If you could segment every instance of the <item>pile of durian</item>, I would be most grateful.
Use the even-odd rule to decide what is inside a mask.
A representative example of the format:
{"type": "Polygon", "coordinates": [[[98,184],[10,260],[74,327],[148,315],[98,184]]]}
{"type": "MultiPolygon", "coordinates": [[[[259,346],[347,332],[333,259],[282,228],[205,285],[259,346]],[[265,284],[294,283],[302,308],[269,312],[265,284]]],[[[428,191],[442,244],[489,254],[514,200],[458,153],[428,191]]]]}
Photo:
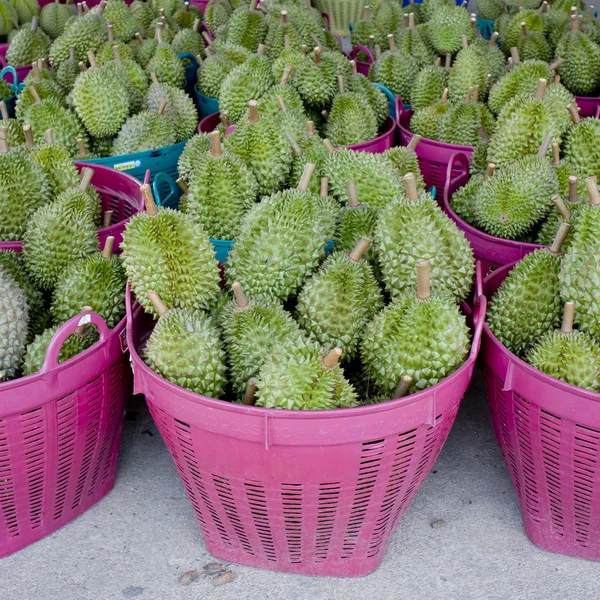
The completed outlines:
{"type": "Polygon", "coordinates": [[[132,290],[145,310],[159,318],[141,356],[161,377],[190,390],[210,397],[268,407],[295,409],[331,409],[383,401],[425,389],[452,373],[464,362],[469,350],[469,332],[459,306],[471,287],[474,270],[473,254],[463,235],[422,186],[421,173],[403,171],[400,164],[418,166],[413,149],[396,148],[388,154],[376,155],[326,147],[309,126],[300,155],[293,157],[288,138],[275,126],[273,117],[261,117],[253,101],[248,119],[222,145],[219,131],[193,138],[183,156],[190,189],[178,210],[156,206],[149,186],[142,186],[147,211],[133,217],[124,232],[123,261],[132,290]],[[209,235],[219,234],[236,239],[224,268],[223,279],[209,235]],[[324,148],[318,165],[308,159],[321,154],[320,145],[324,148]]]}
{"type": "Polygon", "coordinates": [[[528,255],[514,267],[490,302],[487,319],[488,326],[501,343],[512,352],[543,372],[578,387],[600,392],[600,305],[598,301],[600,286],[597,274],[600,261],[600,195],[594,177],[585,180],[586,200],[582,200],[569,222],[562,221],[551,247],[539,249],[528,255]]]}

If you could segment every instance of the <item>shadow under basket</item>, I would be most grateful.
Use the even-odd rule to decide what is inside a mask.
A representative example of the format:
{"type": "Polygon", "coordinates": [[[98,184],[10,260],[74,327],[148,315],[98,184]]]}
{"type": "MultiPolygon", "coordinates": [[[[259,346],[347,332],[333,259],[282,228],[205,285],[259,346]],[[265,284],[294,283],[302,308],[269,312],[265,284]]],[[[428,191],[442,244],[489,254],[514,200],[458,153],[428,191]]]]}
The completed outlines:
{"type": "Polygon", "coordinates": [[[72,318],[60,327],[50,343],[43,367],[37,374],[0,384],[0,558],[5,557],[49,535],[79,516],[104,497],[113,488],[126,402],[131,382],[125,342],[125,318],[111,331],[97,313],[87,312],[72,318]],[[57,364],[57,357],[64,341],[83,322],[97,327],[101,338],[96,344],[64,363],[57,364]]]}
{"type": "Polygon", "coordinates": [[[453,424],[461,400],[471,378],[479,346],[485,312],[485,297],[478,298],[474,311],[475,331],[471,352],[464,364],[440,383],[422,392],[376,405],[326,411],[294,411],[245,406],[201,396],[166,381],[145,365],[138,352],[153,329],[153,319],[138,306],[132,308],[129,290],[127,296],[128,324],[127,333],[134,369],[134,393],[144,393],[154,421],[171,454],[194,509],[209,552],[220,560],[274,571],[327,576],[363,576],[375,570],[381,562],[394,529],[433,466],[453,424]]]}
{"type": "MultiPolygon", "coordinates": [[[[482,352],[485,389],[495,434],[519,501],[525,531],[530,541],[544,550],[600,562],[600,394],[572,386],[542,373],[507,350],[485,326],[482,352]]],[[[485,279],[483,289],[486,296],[491,298],[515,264],[510,264],[497,270],[485,279]]]]}

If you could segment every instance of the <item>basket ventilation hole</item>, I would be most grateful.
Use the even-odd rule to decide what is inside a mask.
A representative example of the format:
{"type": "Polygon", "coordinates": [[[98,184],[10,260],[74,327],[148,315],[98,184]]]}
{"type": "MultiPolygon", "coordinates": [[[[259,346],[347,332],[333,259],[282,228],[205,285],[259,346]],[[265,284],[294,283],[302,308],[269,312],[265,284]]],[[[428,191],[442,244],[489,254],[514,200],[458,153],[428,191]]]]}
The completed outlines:
{"type": "Polygon", "coordinates": [[[19,527],[19,523],[17,517],[14,490],[14,481],[11,466],[11,461],[6,421],[0,419],[0,507],[8,534],[12,537],[16,537],[20,534],[19,527]]]}
{"type": "Polygon", "coordinates": [[[338,508],[341,486],[340,482],[334,482],[332,483],[321,483],[319,486],[318,507],[315,552],[315,562],[319,563],[327,559],[338,508]]]}
{"type": "Polygon", "coordinates": [[[286,483],[281,483],[281,498],[283,507],[284,523],[290,561],[293,564],[301,564],[302,558],[302,484],[286,483]]]}
{"type": "Polygon", "coordinates": [[[24,448],[28,488],[30,522],[32,530],[40,527],[42,523],[42,514],[44,490],[44,480],[46,464],[46,441],[45,412],[42,407],[20,414],[20,422],[24,448]]]}
{"type": "Polygon", "coordinates": [[[77,393],[72,393],[56,401],[57,435],[57,442],[58,450],[56,484],[53,518],[57,520],[61,518],[65,507],[65,502],[71,479],[77,434],[77,393]]]}
{"type": "Polygon", "coordinates": [[[261,484],[254,482],[245,482],[244,485],[248,502],[252,516],[253,522],[262,546],[264,554],[269,561],[276,562],[277,558],[271,529],[269,523],[269,519],[264,488],[261,484]]]}

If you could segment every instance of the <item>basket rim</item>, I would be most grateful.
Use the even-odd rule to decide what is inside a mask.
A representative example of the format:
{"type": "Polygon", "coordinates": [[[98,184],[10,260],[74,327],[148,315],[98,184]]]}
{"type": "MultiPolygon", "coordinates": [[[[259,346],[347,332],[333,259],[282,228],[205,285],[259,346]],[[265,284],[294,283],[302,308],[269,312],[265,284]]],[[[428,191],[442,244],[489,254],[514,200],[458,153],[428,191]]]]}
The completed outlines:
{"type": "MultiPolygon", "coordinates": [[[[117,161],[124,161],[147,158],[151,158],[152,154],[157,152],[166,153],[179,149],[179,147],[183,147],[190,140],[188,139],[168,146],[164,146],[150,150],[134,153],[98,158],[84,159],[74,162],[79,162],[84,163],[84,166],[91,164],[95,164],[104,167],[108,164],[117,161]]],[[[119,173],[131,176],[121,171],[116,171],[119,173]]],[[[110,169],[114,171],[116,169],[110,169]]]]}

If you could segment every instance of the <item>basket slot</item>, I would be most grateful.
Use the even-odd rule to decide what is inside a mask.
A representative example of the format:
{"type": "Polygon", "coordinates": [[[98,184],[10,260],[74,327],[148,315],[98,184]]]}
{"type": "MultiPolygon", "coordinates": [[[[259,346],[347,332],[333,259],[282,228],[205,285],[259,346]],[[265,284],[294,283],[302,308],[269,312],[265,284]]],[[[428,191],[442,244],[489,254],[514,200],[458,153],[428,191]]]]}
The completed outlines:
{"type": "Polygon", "coordinates": [[[244,551],[253,556],[254,554],[242,521],[240,518],[228,478],[219,475],[213,474],[212,477],[221,505],[229,521],[232,528],[236,534],[244,551]]]}
{"type": "Polygon", "coordinates": [[[284,521],[285,532],[288,548],[289,559],[292,564],[301,564],[302,560],[302,522],[303,490],[301,484],[287,483],[281,483],[281,498],[284,521]]]}
{"type": "Polygon", "coordinates": [[[269,517],[264,486],[258,482],[244,482],[245,491],[253,522],[265,556],[269,561],[276,562],[277,560],[272,532],[269,522],[269,517]]]}
{"type": "Polygon", "coordinates": [[[27,412],[20,415],[20,421],[28,486],[29,512],[30,528],[35,529],[42,525],[42,512],[44,493],[44,474],[46,463],[47,450],[46,445],[46,421],[45,406],[27,412]]]}
{"type": "Polygon", "coordinates": [[[319,483],[318,507],[315,552],[315,562],[322,562],[326,560],[328,555],[339,505],[341,482],[336,482],[332,483],[319,483]]]}
{"type": "Polygon", "coordinates": [[[559,454],[561,431],[561,418],[541,409],[540,414],[540,442],[542,454],[542,462],[549,501],[549,507],[552,525],[556,529],[555,533],[563,536],[563,511],[564,509],[562,500],[560,476],[560,454],[559,454]]]}
{"type": "Polygon", "coordinates": [[[57,462],[56,487],[54,498],[54,504],[53,519],[57,520],[61,518],[65,507],[65,501],[71,480],[76,444],[77,421],[78,415],[77,394],[72,393],[56,401],[57,423],[57,447],[58,451],[57,462]]]}
{"type": "Polygon", "coordinates": [[[6,530],[9,536],[13,537],[19,535],[19,523],[17,515],[15,499],[14,477],[11,466],[11,457],[8,439],[7,422],[0,419],[0,508],[2,511],[4,523],[2,529],[6,530]]]}

